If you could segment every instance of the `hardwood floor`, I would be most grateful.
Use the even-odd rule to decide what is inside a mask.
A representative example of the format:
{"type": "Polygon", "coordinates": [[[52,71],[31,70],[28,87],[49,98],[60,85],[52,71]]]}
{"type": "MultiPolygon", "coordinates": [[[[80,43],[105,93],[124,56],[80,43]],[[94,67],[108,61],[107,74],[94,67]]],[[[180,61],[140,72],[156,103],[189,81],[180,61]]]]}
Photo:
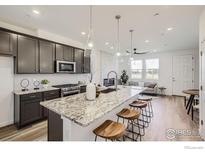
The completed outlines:
{"type": "Polygon", "coordinates": [[[47,121],[48,120],[44,121],[28,126],[18,130],[14,125],[9,126],[2,128],[0,128],[0,141],[47,141],[47,121]]]}
{"type": "MultiPolygon", "coordinates": [[[[190,132],[197,132],[198,130],[198,124],[197,119],[194,121],[191,120],[191,116],[186,114],[186,111],[184,107],[184,99],[181,97],[160,97],[158,98],[154,98],[152,103],[153,105],[154,112],[154,116],[148,128],[146,129],[145,134],[147,134],[143,137],[143,141],[201,141],[202,139],[197,135],[190,135],[190,132]],[[173,129],[174,131],[178,131],[178,134],[179,134],[184,131],[184,135],[177,135],[173,138],[172,139],[167,137],[167,130],[168,130],[171,129],[171,130],[173,134],[173,129]]],[[[47,139],[47,121],[43,121],[24,128],[19,130],[16,129],[14,125],[8,127],[0,128],[0,141],[46,141],[47,139]]],[[[173,137],[173,135],[171,133],[171,137],[173,137]]]]}

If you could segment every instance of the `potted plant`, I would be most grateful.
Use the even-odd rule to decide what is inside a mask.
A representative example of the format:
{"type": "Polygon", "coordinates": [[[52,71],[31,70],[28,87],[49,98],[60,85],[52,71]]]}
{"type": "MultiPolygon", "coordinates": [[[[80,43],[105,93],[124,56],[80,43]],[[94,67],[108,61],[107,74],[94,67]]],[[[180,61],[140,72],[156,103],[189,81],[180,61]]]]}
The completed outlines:
{"type": "Polygon", "coordinates": [[[129,76],[128,76],[126,71],[124,70],[123,70],[121,75],[120,78],[122,84],[125,85],[126,85],[127,82],[129,78],[129,76]]]}
{"type": "Polygon", "coordinates": [[[46,79],[45,79],[41,81],[41,83],[43,86],[43,88],[47,88],[48,86],[49,81],[46,79]]]}

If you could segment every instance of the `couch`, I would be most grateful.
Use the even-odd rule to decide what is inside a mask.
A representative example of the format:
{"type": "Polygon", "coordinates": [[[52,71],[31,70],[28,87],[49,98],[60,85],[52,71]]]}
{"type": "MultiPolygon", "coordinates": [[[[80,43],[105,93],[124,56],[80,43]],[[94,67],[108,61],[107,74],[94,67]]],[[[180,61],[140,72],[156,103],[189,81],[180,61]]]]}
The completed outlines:
{"type": "Polygon", "coordinates": [[[149,82],[135,81],[129,81],[128,84],[130,86],[135,86],[146,87],[146,91],[145,89],[141,94],[153,95],[157,95],[157,88],[158,90],[157,86],[158,87],[156,82],[149,82]]]}

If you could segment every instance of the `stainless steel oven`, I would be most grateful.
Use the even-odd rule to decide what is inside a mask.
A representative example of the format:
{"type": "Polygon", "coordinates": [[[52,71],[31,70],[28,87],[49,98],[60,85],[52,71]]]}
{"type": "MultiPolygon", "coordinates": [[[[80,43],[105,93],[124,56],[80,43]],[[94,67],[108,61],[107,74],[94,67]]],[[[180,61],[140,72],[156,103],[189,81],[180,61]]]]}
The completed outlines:
{"type": "Polygon", "coordinates": [[[76,63],[74,62],[65,61],[61,61],[57,60],[56,63],[56,72],[59,73],[75,73],[76,71],[76,63]]]}

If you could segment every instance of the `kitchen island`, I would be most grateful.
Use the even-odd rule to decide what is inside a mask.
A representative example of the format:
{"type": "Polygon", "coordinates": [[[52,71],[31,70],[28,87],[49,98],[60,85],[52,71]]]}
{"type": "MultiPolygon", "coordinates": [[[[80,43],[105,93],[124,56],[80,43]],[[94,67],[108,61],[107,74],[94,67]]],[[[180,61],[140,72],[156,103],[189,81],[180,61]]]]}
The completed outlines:
{"type": "Polygon", "coordinates": [[[51,141],[61,140],[66,141],[93,141],[95,136],[92,131],[103,122],[108,119],[116,121],[117,117],[116,118],[116,113],[133,101],[137,98],[140,93],[145,89],[141,87],[136,87],[130,86],[125,87],[119,86],[119,90],[108,93],[101,93],[100,96],[93,101],[86,100],[85,93],[75,95],[61,98],[53,100],[42,102],[40,104],[49,110],[48,123],[48,140],[51,141]]]}

